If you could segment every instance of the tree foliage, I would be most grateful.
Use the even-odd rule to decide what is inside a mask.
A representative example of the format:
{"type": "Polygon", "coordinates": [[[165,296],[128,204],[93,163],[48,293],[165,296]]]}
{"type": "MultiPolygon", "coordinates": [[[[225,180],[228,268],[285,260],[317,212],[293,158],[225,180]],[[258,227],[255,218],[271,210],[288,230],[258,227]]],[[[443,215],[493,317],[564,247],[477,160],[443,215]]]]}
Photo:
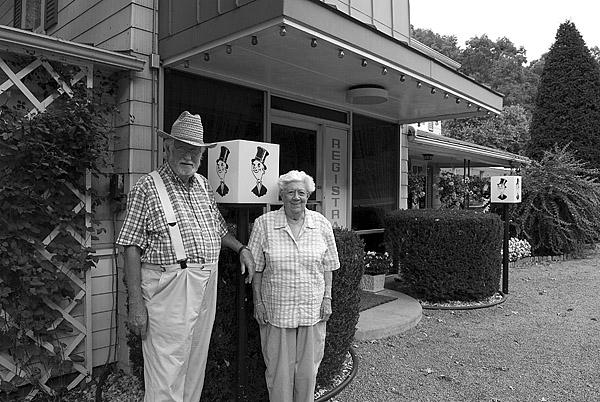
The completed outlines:
{"type": "Polygon", "coordinates": [[[525,67],[527,61],[525,47],[516,47],[507,37],[499,38],[495,41],[491,40],[486,34],[479,37],[474,37],[467,41],[466,47],[457,60],[461,63],[460,71],[504,95],[504,106],[520,104],[527,110],[533,102],[537,86],[538,77],[525,67]]]}
{"type": "Polygon", "coordinates": [[[442,123],[444,135],[453,138],[517,154],[523,154],[526,146],[529,140],[529,121],[528,114],[522,106],[518,105],[504,107],[501,115],[495,116],[478,117],[467,119],[448,120],[442,123]]]}
{"type": "Polygon", "coordinates": [[[418,29],[412,28],[413,37],[428,46],[461,64],[459,71],[471,77],[494,90],[504,94],[504,106],[521,105],[529,114],[532,110],[538,84],[540,71],[526,66],[527,62],[525,47],[516,47],[507,37],[499,38],[495,41],[491,40],[487,35],[475,36],[468,40],[464,49],[460,48],[454,35],[440,35],[428,29],[418,29]]]}
{"type": "Polygon", "coordinates": [[[583,162],[576,159],[566,146],[562,148],[556,147],[551,151],[545,151],[540,161],[534,161],[522,171],[523,185],[522,202],[511,207],[511,219],[519,236],[524,237],[530,242],[535,255],[556,255],[579,252],[584,245],[597,241],[600,233],[600,184],[593,179],[598,173],[598,169],[590,168],[583,162]]]}
{"type": "Polygon", "coordinates": [[[572,22],[567,21],[559,26],[555,41],[547,55],[542,73],[530,129],[531,140],[527,152],[528,156],[537,159],[543,158],[544,150],[553,148],[556,143],[561,148],[569,144],[576,157],[587,162],[594,168],[600,167],[600,148],[597,143],[600,136],[600,69],[575,26],[572,22]]]}
{"type": "Polygon", "coordinates": [[[418,41],[426,45],[440,53],[456,61],[460,57],[461,51],[460,46],[459,48],[457,37],[454,35],[442,35],[435,33],[430,29],[425,29],[415,28],[411,26],[412,37],[418,41]]]}

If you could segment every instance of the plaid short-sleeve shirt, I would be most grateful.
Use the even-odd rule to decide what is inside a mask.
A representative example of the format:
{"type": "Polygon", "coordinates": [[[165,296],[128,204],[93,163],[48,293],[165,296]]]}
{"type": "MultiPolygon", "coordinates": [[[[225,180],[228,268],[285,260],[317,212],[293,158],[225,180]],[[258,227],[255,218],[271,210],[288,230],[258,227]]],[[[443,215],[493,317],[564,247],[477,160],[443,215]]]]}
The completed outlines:
{"type": "Polygon", "coordinates": [[[324,294],[324,272],[336,270],[340,267],[337,249],[331,223],[318,212],[306,210],[304,225],[300,232],[298,239],[294,239],[283,209],[266,213],[255,221],[248,245],[254,257],[257,272],[262,272],[261,294],[271,325],[283,328],[295,328],[299,326],[312,326],[320,320],[320,309],[324,294]]]}
{"type": "MultiPolygon", "coordinates": [[[[189,263],[212,263],[218,261],[221,245],[221,238],[227,234],[226,223],[217,207],[211,187],[207,179],[198,174],[191,178],[189,190],[166,162],[158,171],[165,184],[181,232],[185,250],[189,263]]],[[[166,219],[154,181],[150,175],[145,175],[137,182],[127,196],[127,211],[124,223],[116,243],[123,246],[134,245],[143,249],[141,261],[156,264],[173,264],[177,263],[175,252],[172,246],[166,219]]]]}

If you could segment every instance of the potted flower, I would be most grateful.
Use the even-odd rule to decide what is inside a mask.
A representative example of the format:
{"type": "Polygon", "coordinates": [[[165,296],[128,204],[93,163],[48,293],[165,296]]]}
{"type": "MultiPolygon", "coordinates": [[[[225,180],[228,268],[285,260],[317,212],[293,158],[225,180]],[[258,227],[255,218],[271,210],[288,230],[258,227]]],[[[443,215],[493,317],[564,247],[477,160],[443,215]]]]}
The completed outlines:
{"type": "Polygon", "coordinates": [[[385,277],[393,265],[393,262],[390,256],[387,252],[382,253],[373,251],[368,251],[364,257],[365,267],[364,273],[361,279],[360,286],[362,290],[372,292],[378,292],[384,289],[385,277]]]}

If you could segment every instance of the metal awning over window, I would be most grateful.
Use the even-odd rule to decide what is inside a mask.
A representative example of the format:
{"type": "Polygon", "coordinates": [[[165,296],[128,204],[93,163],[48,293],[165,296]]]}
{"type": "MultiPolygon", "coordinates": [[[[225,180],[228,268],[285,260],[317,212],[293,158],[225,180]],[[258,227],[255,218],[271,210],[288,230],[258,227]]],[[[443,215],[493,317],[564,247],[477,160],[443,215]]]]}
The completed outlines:
{"type": "Polygon", "coordinates": [[[423,160],[425,155],[432,155],[427,159],[438,167],[463,167],[463,160],[468,160],[472,167],[509,167],[516,168],[527,165],[531,162],[527,157],[492,148],[479,145],[455,139],[436,134],[419,131],[408,137],[409,158],[415,160],[423,160]]]}

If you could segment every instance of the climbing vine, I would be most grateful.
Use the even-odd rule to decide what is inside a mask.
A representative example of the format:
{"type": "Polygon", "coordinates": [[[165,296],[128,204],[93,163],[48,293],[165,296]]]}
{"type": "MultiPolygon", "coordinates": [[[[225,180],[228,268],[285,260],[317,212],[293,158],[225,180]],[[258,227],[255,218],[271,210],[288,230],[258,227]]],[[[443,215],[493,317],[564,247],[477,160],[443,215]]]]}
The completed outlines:
{"type": "MultiPolygon", "coordinates": [[[[97,177],[104,176],[111,170],[109,145],[113,138],[112,107],[103,100],[103,95],[113,91],[114,79],[104,77],[96,93],[80,85],[74,86],[74,96],[58,98],[45,112],[29,117],[27,104],[19,99],[3,98],[4,104],[0,106],[0,353],[9,354],[14,363],[16,375],[11,382],[0,379],[0,395],[9,393],[27,381],[47,395],[56,395],[64,391],[62,384],[51,390],[42,383],[45,372],[55,375],[70,373],[74,362],[82,362],[84,358],[72,352],[68,355],[60,341],[61,333],[72,332],[71,324],[62,319],[56,306],[62,306],[76,298],[76,291],[67,275],[77,275],[93,267],[96,261],[91,248],[84,247],[75,239],[97,234],[95,214],[86,212],[83,195],[91,194],[92,211],[103,200],[96,192],[85,185],[88,172],[97,177]]],[[[36,82],[38,88],[47,91],[50,84],[36,82]]]]}

